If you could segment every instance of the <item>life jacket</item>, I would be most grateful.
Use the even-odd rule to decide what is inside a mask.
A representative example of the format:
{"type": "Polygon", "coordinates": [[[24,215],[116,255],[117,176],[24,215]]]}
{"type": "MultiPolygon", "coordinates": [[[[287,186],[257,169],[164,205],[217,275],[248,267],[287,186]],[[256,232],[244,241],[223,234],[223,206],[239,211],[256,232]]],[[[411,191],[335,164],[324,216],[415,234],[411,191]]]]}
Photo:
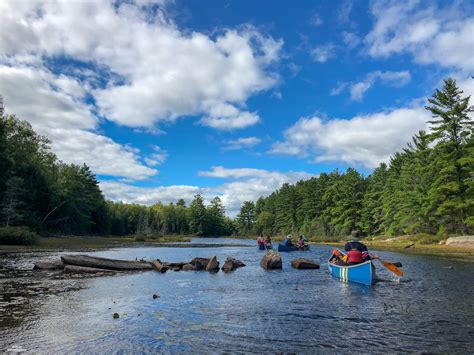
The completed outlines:
{"type": "Polygon", "coordinates": [[[360,263],[364,262],[362,252],[361,252],[357,250],[351,250],[347,252],[348,259],[347,260],[348,263],[360,263]]]}

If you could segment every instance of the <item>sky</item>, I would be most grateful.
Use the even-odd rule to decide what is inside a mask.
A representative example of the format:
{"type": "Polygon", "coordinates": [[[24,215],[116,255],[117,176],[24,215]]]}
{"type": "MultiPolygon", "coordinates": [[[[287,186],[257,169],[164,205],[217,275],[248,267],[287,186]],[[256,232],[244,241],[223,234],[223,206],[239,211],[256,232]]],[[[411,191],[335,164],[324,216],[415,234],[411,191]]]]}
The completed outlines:
{"type": "Polygon", "coordinates": [[[0,5],[0,94],[4,97],[5,111],[30,122],[35,130],[51,139],[51,148],[61,161],[89,165],[97,176],[105,196],[112,200],[147,204],[175,202],[182,197],[189,203],[200,192],[208,201],[214,196],[220,196],[230,216],[235,216],[242,202],[270,194],[286,182],[291,183],[337,169],[355,168],[366,175],[400,149],[421,129],[427,130],[430,116],[424,108],[426,100],[446,77],[454,77],[467,96],[474,93],[474,4],[469,1],[272,1],[268,0],[208,1],[52,1],[1,0],[0,5]]]}

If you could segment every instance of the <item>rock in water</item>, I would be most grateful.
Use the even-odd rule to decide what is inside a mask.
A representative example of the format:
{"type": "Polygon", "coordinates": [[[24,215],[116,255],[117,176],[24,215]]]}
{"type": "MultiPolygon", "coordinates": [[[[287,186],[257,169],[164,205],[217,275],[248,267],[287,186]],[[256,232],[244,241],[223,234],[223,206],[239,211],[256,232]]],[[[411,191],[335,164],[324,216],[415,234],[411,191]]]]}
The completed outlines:
{"type": "Polygon", "coordinates": [[[210,259],[205,258],[201,258],[195,257],[190,263],[190,264],[195,266],[196,268],[196,270],[205,270],[210,260],[210,259]]]}
{"type": "Polygon", "coordinates": [[[213,256],[209,261],[209,262],[206,267],[206,271],[211,272],[218,272],[219,270],[219,263],[216,256],[213,256]]]}
{"type": "Polygon", "coordinates": [[[118,313],[114,313],[113,316],[114,319],[118,319],[119,318],[119,314],[118,313]]]}
{"type": "Polygon", "coordinates": [[[237,268],[246,266],[245,265],[245,264],[239,260],[235,259],[231,257],[228,257],[225,262],[221,270],[224,272],[230,272],[235,270],[237,268]]]}
{"type": "Polygon", "coordinates": [[[184,266],[183,264],[182,271],[194,271],[198,270],[196,266],[191,264],[185,264],[184,266]]]}
{"type": "Polygon", "coordinates": [[[271,250],[272,251],[267,251],[265,255],[263,257],[260,263],[261,267],[267,270],[276,269],[282,269],[282,262],[281,257],[278,252],[271,250]]]}
{"type": "Polygon", "coordinates": [[[101,269],[97,268],[87,267],[72,265],[66,265],[64,268],[64,272],[81,273],[113,273],[117,272],[115,270],[101,269]]]}
{"type": "Polygon", "coordinates": [[[291,261],[291,263],[292,267],[298,269],[319,269],[320,267],[320,265],[313,261],[306,259],[302,258],[298,258],[291,261]]]}

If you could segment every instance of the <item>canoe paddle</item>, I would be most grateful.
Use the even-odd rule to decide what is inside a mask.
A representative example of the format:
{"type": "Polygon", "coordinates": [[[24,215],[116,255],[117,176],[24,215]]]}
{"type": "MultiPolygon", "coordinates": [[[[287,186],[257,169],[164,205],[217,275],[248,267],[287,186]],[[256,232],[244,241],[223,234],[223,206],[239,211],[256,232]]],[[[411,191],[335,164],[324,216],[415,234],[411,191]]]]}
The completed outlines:
{"type": "Polygon", "coordinates": [[[378,259],[383,265],[385,267],[396,275],[400,277],[404,276],[403,275],[403,272],[399,269],[393,264],[385,260],[378,258],[378,259]]]}

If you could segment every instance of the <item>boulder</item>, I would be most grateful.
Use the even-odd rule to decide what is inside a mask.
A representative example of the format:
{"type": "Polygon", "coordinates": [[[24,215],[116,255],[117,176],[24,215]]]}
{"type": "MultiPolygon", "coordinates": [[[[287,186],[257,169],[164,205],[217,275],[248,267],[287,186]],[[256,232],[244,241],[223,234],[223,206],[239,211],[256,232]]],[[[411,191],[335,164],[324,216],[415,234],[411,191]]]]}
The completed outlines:
{"type": "Polygon", "coordinates": [[[209,261],[209,262],[206,267],[206,271],[211,272],[218,272],[219,270],[219,263],[216,256],[213,256],[209,261]]]}
{"type": "Polygon", "coordinates": [[[265,270],[278,269],[282,269],[282,262],[281,257],[278,252],[271,250],[266,252],[266,253],[261,260],[260,264],[262,268],[267,269],[265,270]]]}
{"type": "Polygon", "coordinates": [[[163,264],[166,265],[170,269],[174,271],[178,271],[182,270],[183,266],[188,263],[183,262],[179,262],[177,263],[167,263],[163,264]]]}
{"type": "Polygon", "coordinates": [[[225,262],[221,270],[224,272],[230,272],[240,267],[244,267],[245,265],[244,263],[239,260],[235,259],[231,257],[228,257],[225,262]]]}
{"type": "Polygon", "coordinates": [[[469,236],[465,235],[467,236],[451,237],[447,239],[445,244],[448,246],[458,246],[471,248],[474,247],[474,237],[473,235],[469,236]]]}
{"type": "Polygon", "coordinates": [[[196,267],[196,270],[205,270],[210,260],[211,259],[205,258],[201,258],[197,257],[191,260],[190,264],[196,267]]]}
{"type": "Polygon", "coordinates": [[[291,261],[291,263],[292,267],[298,269],[319,269],[320,267],[320,265],[313,261],[306,259],[302,258],[298,258],[291,261]]]}
{"type": "Polygon", "coordinates": [[[55,260],[57,261],[39,261],[34,264],[34,268],[32,269],[39,270],[60,270],[64,269],[65,265],[59,260],[55,260]]]}
{"type": "Polygon", "coordinates": [[[191,264],[187,264],[183,265],[183,266],[181,270],[184,271],[196,271],[198,270],[196,266],[191,264]]]}

